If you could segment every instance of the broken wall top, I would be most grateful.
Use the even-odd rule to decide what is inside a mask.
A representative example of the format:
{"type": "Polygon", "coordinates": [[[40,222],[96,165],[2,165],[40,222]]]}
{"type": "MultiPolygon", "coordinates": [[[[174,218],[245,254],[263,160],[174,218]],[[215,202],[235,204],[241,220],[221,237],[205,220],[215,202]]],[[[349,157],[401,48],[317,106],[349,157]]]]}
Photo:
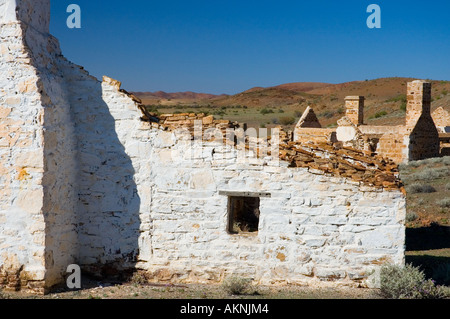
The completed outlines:
{"type": "Polygon", "coordinates": [[[300,119],[296,127],[297,128],[322,128],[322,126],[319,121],[315,113],[312,108],[309,105],[307,108],[300,119]]]}
{"type": "Polygon", "coordinates": [[[50,15],[50,0],[0,0],[0,24],[5,24],[9,23],[20,22],[42,33],[49,33],[50,15]]]}
{"type": "Polygon", "coordinates": [[[432,113],[432,117],[434,121],[436,126],[443,127],[450,126],[450,113],[442,107],[439,107],[432,113]]]}
{"type": "MultiPolygon", "coordinates": [[[[279,150],[278,159],[289,163],[289,167],[307,168],[312,173],[344,178],[366,186],[388,189],[403,189],[403,185],[398,176],[398,165],[391,160],[372,154],[366,154],[362,151],[348,147],[344,147],[330,143],[309,143],[293,142],[288,138],[289,134],[279,128],[279,138],[268,137],[267,145],[261,144],[255,146],[254,142],[250,136],[246,138],[244,148],[253,151],[258,157],[272,154],[272,145],[278,144],[279,150]]],[[[232,144],[236,147],[243,147],[230,140],[224,129],[240,128],[243,124],[237,125],[227,120],[214,120],[213,116],[207,117],[203,114],[165,114],[159,116],[158,123],[146,120],[145,112],[142,120],[152,122],[152,127],[170,131],[180,128],[187,128],[191,134],[194,130],[194,120],[202,120],[204,130],[213,127],[221,130],[223,142],[228,145],[232,144]]],[[[204,133],[203,139],[210,142],[209,135],[204,133]]]]}

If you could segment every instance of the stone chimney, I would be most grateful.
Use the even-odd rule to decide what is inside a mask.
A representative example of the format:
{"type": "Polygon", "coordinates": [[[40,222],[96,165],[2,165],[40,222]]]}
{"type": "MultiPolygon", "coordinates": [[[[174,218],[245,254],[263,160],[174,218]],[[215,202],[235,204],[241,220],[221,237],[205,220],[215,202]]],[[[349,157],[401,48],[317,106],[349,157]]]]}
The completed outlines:
{"type": "Polygon", "coordinates": [[[432,85],[428,82],[420,80],[417,80],[412,82],[408,82],[407,87],[407,97],[406,120],[406,124],[407,128],[414,128],[421,116],[431,117],[431,89],[432,85]]]}
{"type": "Polygon", "coordinates": [[[364,119],[364,103],[365,99],[364,96],[347,96],[345,99],[346,112],[346,116],[356,125],[363,125],[364,119]]]}

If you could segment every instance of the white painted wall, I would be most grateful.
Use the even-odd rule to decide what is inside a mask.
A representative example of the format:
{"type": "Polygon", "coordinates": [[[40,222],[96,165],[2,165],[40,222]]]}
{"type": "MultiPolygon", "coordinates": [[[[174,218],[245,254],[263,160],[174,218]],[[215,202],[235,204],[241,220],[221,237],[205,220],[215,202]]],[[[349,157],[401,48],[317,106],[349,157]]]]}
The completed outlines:
{"type": "MultiPolygon", "coordinates": [[[[0,94],[0,259],[0,281],[19,268],[33,282],[41,281],[48,287],[63,280],[65,267],[70,263],[79,263],[87,270],[101,275],[105,265],[120,270],[136,267],[146,270],[157,280],[192,282],[219,281],[233,272],[262,283],[294,282],[309,283],[325,283],[329,281],[347,284],[365,280],[370,272],[384,262],[404,263],[404,238],[405,198],[400,191],[386,191],[368,188],[348,180],[328,176],[301,168],[288,168],[286,163],[268,158],[256,159],[233,147],[208,142],[202,145],[192,144],[191,138],[177,132],[162,131],[140,121],[141,115],[132,99],[119,90],[120,84],[108,77],[101,82],[62,57],[57,40],[47,34],[49,1],[20,0],[19,17],[25,24],[1,23],[0,94]],[[260,230],[256,236],[236,236],[227,233],[227,197],[220,195],[220,191],[262,191],[271,193],[271,198],[261,198],[260,230]]],[[[5,22],[12,19],[8,3],[2,0],[0,7],[5,22]]]]}

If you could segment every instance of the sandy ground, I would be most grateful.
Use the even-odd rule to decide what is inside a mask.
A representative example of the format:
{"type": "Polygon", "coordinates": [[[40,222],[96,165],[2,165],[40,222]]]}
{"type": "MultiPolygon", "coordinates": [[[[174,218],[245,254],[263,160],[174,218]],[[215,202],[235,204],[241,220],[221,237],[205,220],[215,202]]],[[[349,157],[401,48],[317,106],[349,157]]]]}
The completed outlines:
{"type": "Polygon", "coordinates": [[[76,291],[65,289],[55,290],[54,292],[44,296],[38,296],[30,295],[18,292],[2,292],[1,295],[7,299],[379,299],[378,291],[374,289],[356,288],[314,288],[294,285],[288,286],[253,286],[244,295],[233,295],[229,293],[220,285],[180,284],[176,285],[172,284],[151,284],[98,282],[84,279],[82,289],[76,291]]]}

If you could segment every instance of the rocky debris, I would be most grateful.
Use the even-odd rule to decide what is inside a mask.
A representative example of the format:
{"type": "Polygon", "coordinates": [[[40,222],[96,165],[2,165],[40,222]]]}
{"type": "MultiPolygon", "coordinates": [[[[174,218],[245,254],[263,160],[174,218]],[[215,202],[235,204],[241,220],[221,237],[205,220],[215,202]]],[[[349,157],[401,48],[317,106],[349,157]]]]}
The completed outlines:
{"type": "Polygon", "coordinates": [[[403,187],[403,185],[399,178],[399,172],[397,164],[378,155],[369,156],[358,150],[346,147],[342,147],[338,144],[312,144],[293,142],[280,145],[280,159],[290,162],[290,167],[306,167],[313,170],[317,170],[330,175],[348,178],[368,186],[382,187],[389,189],[397,189],[403,187]]]}
{"type": "MultiPolygon", "coordinates": [[[[366,186],[381,187],[387,189],[393,189],[404,188],[399,176],[398,164],[379,155],[345,146],[341,143],[301,142],[292,142],[292,132],[286,132],[280,126],[274,129],[278,130],[278,139],[269,136],[264,142],[264,139],[246,136],[244,140],[246,149],[255,151],[256,156],[270,155],[275,143],[279,148],[279,158],[283,161],[289,162],[291,167],[302,167],[307,168],[312,172],[347,178],[366,186]]],[[[218,129],[225,143],[236,145],[236,133],[231,141],[228,129],[247,129],[245,124],[223,120],[215,120],[213,116],[207,116],[203,113],[198,114],[190,113],[156,115],[142,110],[146,107],[139,107],[144,115],[142,120],[159,123],[159,128],[170,131],[182,128],[186,129],[194,136],[195,125],[201,121],[203,133],[203,140],[210,141],[217,139],[217,130],[208,133],[209,129],[218,129]],[[152,116],[158,120],[151,120],[152,116]]]]}

